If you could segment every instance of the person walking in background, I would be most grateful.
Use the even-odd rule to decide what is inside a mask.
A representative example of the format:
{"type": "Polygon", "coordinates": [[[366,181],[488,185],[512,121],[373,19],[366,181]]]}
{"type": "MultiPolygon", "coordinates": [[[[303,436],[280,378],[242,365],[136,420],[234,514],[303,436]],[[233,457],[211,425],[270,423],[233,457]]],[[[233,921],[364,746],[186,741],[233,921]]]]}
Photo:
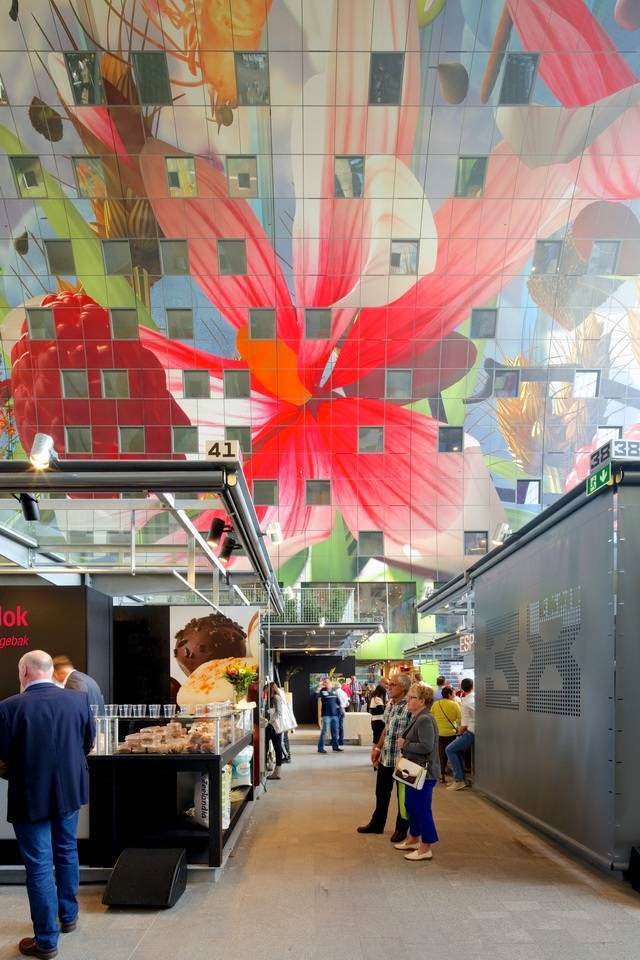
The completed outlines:
{"type": "Polygon", "coordinates": [[[8,784],[8,820],[12,823],[26,872],[26,884],[35,937],[23,938],[18,945],[21,954],[46,959],[56,957],[59,934],[71,932],[76,928],[78,912],[79,865],[76,835],[80,807],[88,802],[88,773],[86,757],[94,745],[95,729],[87,694],[79,691],[62,689],[53,682],[53,661],[47,652],[36,650],[23,655],[18,664],[19,681],[23,692],[0,702],[0,758],[8,784]]]}
{"type": "Polygon", "coordinates": [[[283,697],[275,682],[269,682],[267,689],[267,702],[266,706],[268,721],[265,731],[265,742],[267,750],[269,742],[273,745],[276,761],[276,767],[267,779],[272,780],[278,780],[282,778],[280,772],[283,761],[283,734],[285,727],[285,709],[286,705],[283,697]]]}
{"type": "Polygon", "coordinates": [[[461,707],[461,723],[458,730],[458,737],[446,747],[446,754],[453,770],[454,782],[446,789],[453,790],[461,790],[467,786],[465,778],[464,761],[465,752],[475,743],[475,698],[473,681],[469,678],[464,678],[461,682],[461,689],[463,696],[461,707]]]}
{"type": "Polygon", "coordinates": [[[374,690],[369,703],[369,712],[372,718],[371,723],[373,742],[374,746],[378,743],[384,730],[385,722],[383,718],[385,709],[386,699],[386,690],[380,683],[374,690]]]}
{"type": "Polygon", "coordinates": [[[344,718],[350,704],[350,700],[343,687],[336,686],[335,690],[339,703],[338,726],[338,742],[341,747],[344,745],[344,718]]]}
{"type": "Polygon", "coordinates": [[[332,682],[329,678],[324,678],[316,689],[316,697],[320,700],[321,708],[321,730],[317,747],[318,753],[326,753],[325,746],[325,736],[330,737],[333,751],[338,752],[343,751],[338,742],[340,707],[338,697],[332,682]]]}
{"type": "Polygon", "coordinates": [[[461,722],[461,707],[453,697],[453,688],[446,685],[442,688],[440,700],[435,700],[430,711],[437,724],[439,736],[438,743],[440,767],[441,771],[440,782],[444,784],[446,782],[445,775],[447,763],[446,747],[456,739],[458,728],[461,722]]]}
{"type": "Polygon", "coordinates": [[[443,694],[442,692],[446,682],[446,678],[441,675],[436,678],[436,687],[434,691],[434,701],[441,699],[443,694]]]}
{"type": "Polygon", "coordinates": [[[431,860],[433,856],[431,845],[439,840],[432,814],[432,795],[440,774],[438,754],[438,732],[437,725],[431,713],[434,691],[427,683],[413,683],[408,692],[407,706],[412,718],[403,737],[399,738],[398,742],[403,757],[426,768],[427,774],[422,790],[418,790],[409,786],[405,786],[405,801],[409,822],[409,828],[405,841],[395,844],[396,849],[407,851],[405,859],[411,861],[431,860]]]}
{"type": "Polygon", "coordinates": [[[362,689],[362,685],[355,675],[353,675],[350,682],[351,690],[351,695],[350,712],[360,712],[362,689]]]}
{"type": "MultiPolygon", "coordinates": [[[[396,761],[399,755],[398,737],[403,736],[410,718],[407,706],[407,693],[412,682],[409,673],[398,673],[388,682],[392,700],[387,704],[383,718],[385,723],[381,737],[372,750],[371,761],[377,771],[376,782],[376,806],[369,822],[357,828],[358,833],[384,833],[391,796],[394,784],[393,773],[396,761]]],[[[407,820],[402,816],[399,805],[395,829],[390,842],[399,842],[405,839],[408,826],[407,820]]]]}
{"type": "Polygon", "coordinates": [[[64,655],[58,655],[53,658],[54,680],[64,688],[76,690],[86,693],[91,704],[98,715],[104,715],[104,699],[100,687],[92,677],[76,669],[68,656],[64,655]]]}

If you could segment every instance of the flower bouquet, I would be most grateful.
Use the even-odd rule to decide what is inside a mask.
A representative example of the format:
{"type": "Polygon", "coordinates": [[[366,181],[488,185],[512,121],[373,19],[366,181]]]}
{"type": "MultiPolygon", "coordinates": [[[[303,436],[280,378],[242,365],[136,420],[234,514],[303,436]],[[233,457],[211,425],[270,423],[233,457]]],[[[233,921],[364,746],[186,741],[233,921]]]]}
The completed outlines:
{"type": "Polygon", "coordinates": [[[255,666],[246,664],[243,660],[237,659],[230,662],[226,667],[224,671],[224,678],[233,686],[236,697],[236,703],[246,698],[248,688],[251,683],[256,681],[258,677],[255,666]]]}

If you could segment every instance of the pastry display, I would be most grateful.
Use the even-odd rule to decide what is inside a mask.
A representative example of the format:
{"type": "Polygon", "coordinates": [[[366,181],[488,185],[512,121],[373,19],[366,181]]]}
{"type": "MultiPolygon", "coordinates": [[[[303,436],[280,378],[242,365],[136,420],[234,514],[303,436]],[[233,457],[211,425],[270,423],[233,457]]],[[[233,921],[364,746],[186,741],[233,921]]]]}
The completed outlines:
{"type": "Polygon", "coordinates": [[[233,728],[236,721],[233,713],[226,716],[214,719],[197,719],[188,728],[177,722],[151,727],[146,727],[135,733],[128,734],[118,746],[118,754],[135,753],[162,754],[197,753],[217,753],[231,743],[233,738],[233,728]]]}
{"type": "Polygon", "coordinates": [[[244,658],[247,654],[247,635],[241,626],[221,613],[215,612],[205,616],[192,619],[175,634],[176,644],[173,654],[183,673],[189,676],[204,663],[229,658],[244,658]]]}
{"type": "Polygon", "coordinates": [[[232,662],[258,670],[258,662],[253,658],[241,657],[229,657],[204,663],[192,672],[179,689],[176,702],[180,705],[191,704],[196,705],[225,700],[235,701],[235,693],[233,685],[226,678],[225,673],[227,668],[232,662]]]}

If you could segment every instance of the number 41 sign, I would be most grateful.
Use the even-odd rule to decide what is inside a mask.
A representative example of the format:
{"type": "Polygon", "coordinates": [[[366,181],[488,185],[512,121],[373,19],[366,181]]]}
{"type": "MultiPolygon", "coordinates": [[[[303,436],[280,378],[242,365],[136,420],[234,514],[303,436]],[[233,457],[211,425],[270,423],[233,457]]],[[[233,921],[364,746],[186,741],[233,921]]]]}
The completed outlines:
{"type": "Polygon", "coordinates": [[[207,444],[207,458],[218,460],[226,460],[241,461],[241,454],[239,441],[217,440],[207,444]]]}

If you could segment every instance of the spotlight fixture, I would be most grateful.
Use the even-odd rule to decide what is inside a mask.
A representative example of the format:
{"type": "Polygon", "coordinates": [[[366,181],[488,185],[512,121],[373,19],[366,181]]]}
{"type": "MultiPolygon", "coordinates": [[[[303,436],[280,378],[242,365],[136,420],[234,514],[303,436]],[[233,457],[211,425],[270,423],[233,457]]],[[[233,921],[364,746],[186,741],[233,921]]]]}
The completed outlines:
{"type": "Polygon", "coordinates": [[[279,544],[283,542],[283,535],[280,523],[276,519],[268,524],[266,531],[267,534],[270,538],[272,543],[279,544]]]}
{"type": "Polygon", "coordinates": [[[324,616],[320,616],[318,623],[321,628],[324,628],[326,624],[326,620],[324,616]]]}
{"type": "Polygon", "coordinates": [[[40,521],[40,513],[38,501],[36,497],[29,493],[21,493],[15,497],[20,505],[23,517],[25,521],[31,522],[40,521]]]}
{"type": "Polygon", "coordinates": [[[231,526],[225,523],[225,521],[219,518],[214,518],[211,523],[210,529],[207,538],[207,542],[211,545],[217,546],[220,542],[223,533],[231,531],[231,526]]]}
{"type": "Polygon", "coordinates": [[[35,469],[42,470],[49,468],[51,464],[56,462],[58,458],[54,446],[54,439],[49,435],[39,432],[36,433],[33,441],[29,458],[30,462],[35,469]]]}
{"type": "Polygon", "coordinates": [[[498,524],[491,542],[495,546],[502,546],[505,541],[512,535],[512,531],[508,523],[504,522],[498,524]]]}
{"type": "Polygon", "coordinates": [[[227,535],[224,541],[219,554],[219,559],[224,562],[228,562],[230,559],[234,550],[240,550],[242,545],[231,536],[227,535]]]}
{"type": "Polygon", "coordinates": [[[381,621],[378,625],[377,629],[379,633],[384,633],[385,631],[384,626],[382,622],[381,621]]]}

